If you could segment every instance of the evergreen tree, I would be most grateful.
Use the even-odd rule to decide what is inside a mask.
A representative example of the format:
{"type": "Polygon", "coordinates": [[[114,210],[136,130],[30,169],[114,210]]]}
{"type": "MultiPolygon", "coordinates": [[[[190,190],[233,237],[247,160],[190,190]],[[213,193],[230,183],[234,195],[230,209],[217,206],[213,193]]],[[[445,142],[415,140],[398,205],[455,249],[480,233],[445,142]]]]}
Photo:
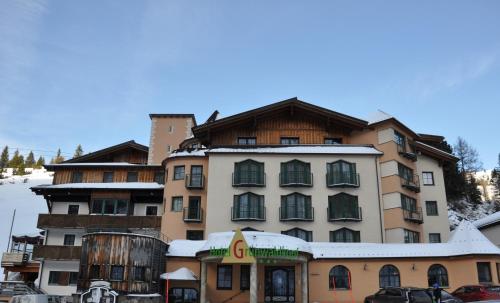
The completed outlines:
{"type": "Polygon", "coordinates": [[[19,150],[16,150],[12,158],[9,163],[9,166],[12,168],[18,168],[21,162],[24,162],[24,159],[21,159],[21,157],[19,153],[19,150]]]}
{"type": "Polygon", "coordinates": [[[36,166],[34,167],[39,169],[43,167],[44,164],[45,166],[45,161],[44,157],[40,156],[37,161],[35,165],[36,166]]]}
{"type": "Polygon", "coordinates": [[[79,143],[74,153],[73,158],[75,158],[79,157],[83,155],[83,150],[81,145],[79,143]]]}
{"type": "Polygon", "coordinates": [[[51,159],[51,164],[58,164],[64,161],[65,160],[63,156],[62,157],[60,147],[57,152],[56,157],[51,159]]]}
{"type": "Polygon", "coordinates": [[[6,168],[8,166],[9,162],[9,157],[8,146],[5,146],[1,154],[0,159],[0,169],[6,168]]]}
{"type": "Polygon", "coordinates": [[[498,191],[497,197],[493,197],[500,200],[500,154],[499,152],[498,159],[498,166],[492,170],[491,177],[491,184],[496,187],[497,193],[498,191]]]}
{"type": "Polygon", "coordinates": [[[482,168],[482,164],[479,160],[478,152],[463,139],[464,138],[459,137],[456,144],[454,148],[455,154],[459,159],[457,165],[465,185],[464,191],[465,197],[469,203],[481,203],[480,192],[477,187],[478,186],[477,182],[473,176],[473,174],[482,168]]]}
{"type": "Polygon", "coordinates": [[[19,175],[24,175],[26,174],[24,161],[20,163],[16,170],[16,174],[19,175]]]}
{"type": "Polygon", "coordinates": [[[34,167],[35,163],[34,155],[32,151],[31,150],[27,157],[25,161],[25,167],[32,168],[34,167]]]}

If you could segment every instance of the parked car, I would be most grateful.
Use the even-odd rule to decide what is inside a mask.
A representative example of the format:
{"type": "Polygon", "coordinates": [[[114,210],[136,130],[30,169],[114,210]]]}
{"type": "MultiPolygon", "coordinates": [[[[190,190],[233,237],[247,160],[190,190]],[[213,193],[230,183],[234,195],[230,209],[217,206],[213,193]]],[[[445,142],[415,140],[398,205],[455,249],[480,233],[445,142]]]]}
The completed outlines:
{"type": "MultiPolygon", "coordinates": [[[[444,290],[441,290],[441,303],[463,303],[463,302],[460,298],[456,297],[444,290]]],[[[429,296],[433,297],[433,289],[431,288],[427,289],[429,296]]]]}
{"type": "Polygon", "coordinates": [[[452,295],[459,298],[465,302],[484,301],[496,300],[500,300],[500,286],[490,285],[466,285],[459,288],[452,293],[452,295]]]}
{"type": "Polygon", "coordinates": [[[422,288],[410,287],[388,287],[380,290],[373,295],[369,296],[365,298],[364,303],[431,303],[433,302],[432,298],[429,294],[427,289],[422,288]]]}
{"type": "Polygon", "coordinates": [[[50,295],[42,294],[33,294],[31,295],[20,295],[12,297],[9,303],[60,303],[61,301],[59,296],[50,295]]]}

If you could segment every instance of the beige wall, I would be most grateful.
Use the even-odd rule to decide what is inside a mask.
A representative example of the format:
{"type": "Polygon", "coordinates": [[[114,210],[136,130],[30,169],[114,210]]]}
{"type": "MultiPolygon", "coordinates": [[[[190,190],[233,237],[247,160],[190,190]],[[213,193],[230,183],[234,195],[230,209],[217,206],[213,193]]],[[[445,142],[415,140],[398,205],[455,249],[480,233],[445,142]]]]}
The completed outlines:
{"type": "Polygon", "coordinates": [[[250,227],[260,230],[279,233],[282,231],[297,227],[307,230],[313,230],[313,241],[329,241],[329,232],[344,227],[360,231],[362,242],[382,242],[380,214],[376,166],[376,157],[367,155],[299,155],[287,154],[277,155],[255,154],[210,154],[209,159],[209,172],[208,177],[210,181],[207,194],[210,207],[207,212],[207,233],[233,230],[237,228],[250,227]],[[279,212],[281,195],[285,195],[296,192],[312,196],[312,204],[315,213],[314,222],[279,221],[279,212]],[[363,218],[362,222],[328,222],[327,218],[328,196],[337,194],[343,192],[358,196],[359,205],[362,209],[363,218]],[[230,212],[233,205],[233,195],[249,192],[265,196],[266,221],[232,221],[230,212]],[[360,188],[327,188],[326,183],[326,164],[341,159],[356,163],[357,171],[360,175],[360,188]],[[279,187],[280,163],[295,159],[311,163],[311,170],[313,174],[314,183],[312,187],[279,187]],[[242,161],[248,159],[265,163],[266,187],[232,187],[232,176],[234,169],[234,163],[242,161]]]}
{"type": "Polygon", "coordinates": [[[194,125],[194,120],[190,117],[151,117],[150,145],[149,145],[148,164],[152,164],[159,165],[170,153],[172,151],[179,148],[180,143],[192,135],[191,129],[194,125]]]}
{"type": "MultiPolygon", "coordinates": [[[[208,172],[208,157],[176,157],[174,158],[169,158],[166,163],[166,170],[167,174],[164,195],[164,210],[162,220],[162,233],[170,239],[186,239],[186,230],[204,230],[206,222],[206,214],[208,213],[207,204],[207,187],[209,183],[207,178],[208,172]],[[179,196],[183,197],[183,207],[188,207],[189,199],[190,196],[201,196],[201,206],[204,216],[201,223],[188,222],[184,222],[183,217],[183,212],[175,212],[171,210],[172,202],[172,197],[177,197],[179,196]],[[174,166],[185,165],[185,174],[190,174],[190,169],[192,165],[202,165],[205,178],[205,185],[203,189],[188,189],[185,185],[185,180],[173,180],[174,172],[174,166]]],[[[215,202],[212,207],[212,211],[218,212],[217,205],[215,202]]]]}
{"type": "Polygon", "coordinates": [[[448,219],[447,204],[442,166],[440,166],[438,161],[427,156],[423,155],[418,155],[417,167],[417,171],[421,181],[420,203],[422,207],[424,220],[423,229],[423,238],[425,242],[429,242],[429,233],[440,233],[442,242],[446,242],[448,240],[450,232],[448,219]],[[427,216],[426,209],[426,205],[425,201],[437,201],[438,211],[438,216],[427,216]],[[433,172],[435,185],[424,185],[422,172],[433,172]]]}

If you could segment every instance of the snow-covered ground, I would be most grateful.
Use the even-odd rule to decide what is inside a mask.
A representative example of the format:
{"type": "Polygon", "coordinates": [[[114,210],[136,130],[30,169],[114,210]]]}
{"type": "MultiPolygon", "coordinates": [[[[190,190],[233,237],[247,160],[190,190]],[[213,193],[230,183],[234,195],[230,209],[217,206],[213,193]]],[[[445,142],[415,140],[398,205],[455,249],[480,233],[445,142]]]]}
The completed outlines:
{"type": "MultiPolygon", "coordinates": [[[[12,176],[9,174],[4,174],[5,179],[0,179],[0,252],[6,251],[8,242],[9,233],[13,211],[16,209],[16,214],[13,229],[13,235],[29,234],[33,234],[39,231],[36,226],[39,213],[47,213],[47,208],[46,203],[43,197],[35,195],[29,188],[36,185],[47,184],[52,184],[52,174],[42,169],[35,170],[30,174],[23,176],[12,176]],[[23,182],[26,178],[26,183],[23,182]]],[[[0,280],[3,280],[3,273],[0,273],[0,280]]]]}
{"type": "Polygon", "coordinates": [[[453,229],[463,220],[465,219],[472,222],[479,219],[483,218],[498,211],[500,207],[500,202],[496,201],[487,201],[483,202],[475,207],[468,205],[464,201],[458,204],[463,205],[461,210],[454,210],[449,208],[448,215],[450,226],[453,229]]]}

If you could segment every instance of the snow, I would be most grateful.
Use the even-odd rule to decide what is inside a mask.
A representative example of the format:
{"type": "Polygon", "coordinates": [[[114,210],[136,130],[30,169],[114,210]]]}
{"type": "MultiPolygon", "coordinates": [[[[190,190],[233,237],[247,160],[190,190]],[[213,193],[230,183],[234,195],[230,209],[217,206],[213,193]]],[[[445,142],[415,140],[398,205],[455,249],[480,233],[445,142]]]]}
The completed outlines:
{"type": "Polygon", "coordinates": [[[197,149],[193,150],[184,150],[176,152],[176,151],[170,154],[168,158],[180,157],[184,157],[193,156],[201,157],[205,156],[206,149],[197,149]]]}
{"type": "Polygon", "coordinates": [[[437,148],[432,146],[419,141],[416,141],[417,143],[426,147],[427,148],[434,150],[435,152],[448,155],[452,157],[456,157],[454,155],[437,148]]]}
{"type": "Polygon", "coordinates": [[[359,154],[380,155],[384,154],[373,147],[365,146],[343,145],[313,145],[291,146],[262,147],[248,148],[217,148],[209,149],[206,153],[270,153],[293,154],[359,154]]]}
{"type": "Polygon", "coordinates": [[[372,124],[376,123],[393,118],[394,117],[385,112],[381,110],[377,110],[376,112],[369,114],[367,118],[364,120],[368,121],[368,124],[372,124]]]}
{"type": "Polygon", "coordinates": [[[477,228],[481,228],[481,227],[496,223],[496,222],[500,222],[500,211],[499,211],[480,219],[473,222],[473,223],[477,228]]]}
{"type": "MultiPolygon", "coordinates": [[[[372,243],[340,243],[318,242],[306,242],[297,238],[279,234],[262,232],[242,232],[249,247],[262,248],[283,248],[312,254],[315,259],[372,258],[428,257],[446,257],[476,254],[493,254],[500,255],[500,249],[492,243],[471,223],[465,220],[455,229],[447,243],[390,244],[372,243]]],[[[235,232],[220,232],[210,234],[207,241],[174,240],[170,244],[167,256],[195,257],[198,252],[207,251],[211,249],[228,248],[235,232]]]]}
{"type": "MultiPolygon", "coordinates": [[[[45,200],[42,196],[38,196],[30,191],[30,187],[36,186],[42,184],[51,183],[53,174],[48,172],[44,169],[35,169],[31,174],[22,176],[11,176],[5,173],[6,179],[0,179],[0,250],[5,251],[7,247],[8,238],[13,211],[16,209],[16,215],[13,230],[13,234],[33,234],[37,233],[37,218],[39,213],[47,213],[47,208],[45,200]],[[22,182],[26,179],[26,183],[22,182]]],[[[2,280],[4,275],[0,274],[2,280]]]]}
{"type": "Polygon", "coordinates": [[[448,214],[448,219],[452,230],[463,220],[474,221],[478,220],[496,212],[500,209],[500,202],[496,201],[488,201],[482,202],[477,205],[473,205],[463,200],[455,201],[450,203],[451,207],[449,207],[448,214]]]}
{"type": "Polygon", "coordinates": [[[198,280],[198,279],[194,273],[190,270],[184,267],[182,267],[173,272],[165,273],[163,273],[160,277],[161,279],[168,280],[189,280],[194,281],[198,280]]]}
{"type": "Polygon", "coordinates": [[[33,187],[36,189],[163,189],[164,185],[153,182],[117,182],[113,183],[70,183],[53,185],[47,184],[42,185],[33,187]]]}

